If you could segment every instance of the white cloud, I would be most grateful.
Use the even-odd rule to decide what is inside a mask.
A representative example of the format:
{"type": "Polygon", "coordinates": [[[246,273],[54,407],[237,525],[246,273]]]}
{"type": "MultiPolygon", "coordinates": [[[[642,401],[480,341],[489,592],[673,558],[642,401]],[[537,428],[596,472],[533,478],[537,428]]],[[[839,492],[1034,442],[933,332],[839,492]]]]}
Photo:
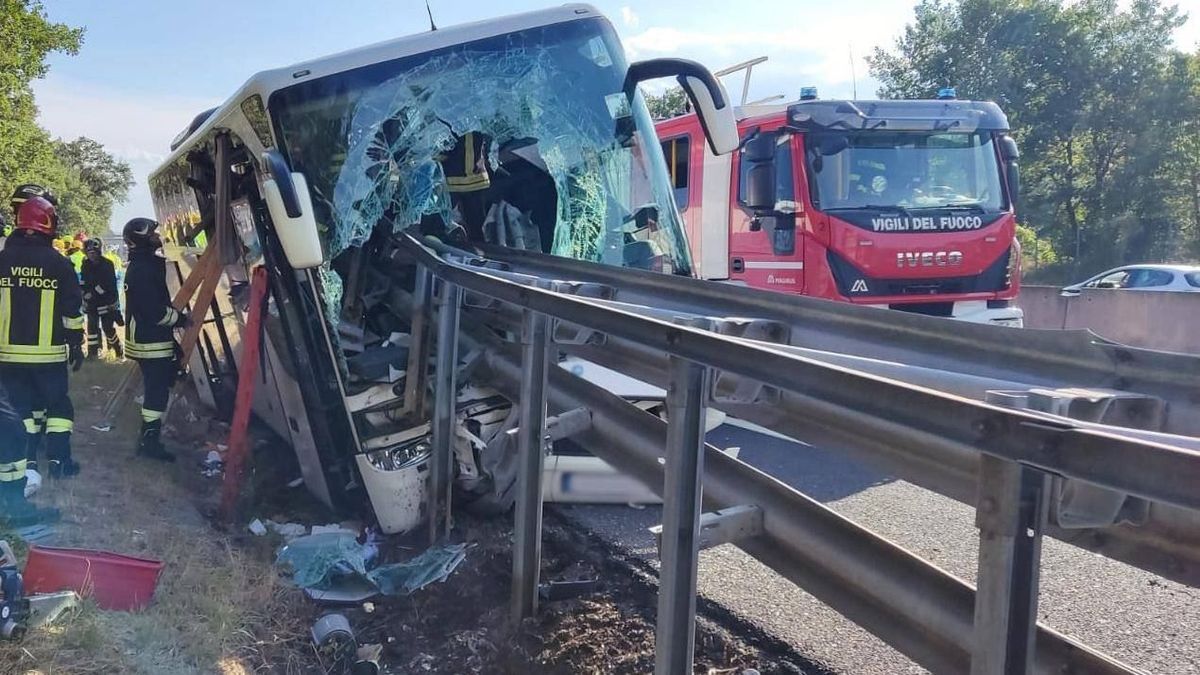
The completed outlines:
{"type": "Polygon", "coordinates": [[[635,11],[629,6],[623,6],[620,10],[624,25],[631,28],[635,28],[639,25],[640,21],[639,17],[635,11]]]}
{"type": "Polygon", "coordinates": [[[34,88],[39,111],[39,121],[52,135],[68,139],[84,136],[92,138],[103,144],[111,153],[129,163],[136,182],[126,203],[115,207],[110,227],[116,232],[130,218],[137,216],[154,216],[146,178],[168,155],[170,141],[197,113],[212,106],[216,102],[179,96],[142,95],[91,86],[51,75],[48,79],[36,82],[34,88]]]}

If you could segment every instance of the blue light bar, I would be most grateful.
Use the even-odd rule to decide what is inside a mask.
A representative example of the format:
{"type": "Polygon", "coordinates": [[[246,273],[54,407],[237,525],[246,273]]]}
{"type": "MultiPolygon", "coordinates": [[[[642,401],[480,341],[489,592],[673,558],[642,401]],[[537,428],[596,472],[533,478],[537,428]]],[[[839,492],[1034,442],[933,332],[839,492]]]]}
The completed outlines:
{"type": "Polygon", "coordinates": [[[807,86],[800,89],[800,100],[816,100],[818,97],[818,92],[817,87],[811,86],[807,86]]]}
{"type": "Polygon", "coordinates": [[[952,100],[957,98],[956,89],[953,87],[946,87],[939,90],[936,97],[940,100],[952,100]]]}

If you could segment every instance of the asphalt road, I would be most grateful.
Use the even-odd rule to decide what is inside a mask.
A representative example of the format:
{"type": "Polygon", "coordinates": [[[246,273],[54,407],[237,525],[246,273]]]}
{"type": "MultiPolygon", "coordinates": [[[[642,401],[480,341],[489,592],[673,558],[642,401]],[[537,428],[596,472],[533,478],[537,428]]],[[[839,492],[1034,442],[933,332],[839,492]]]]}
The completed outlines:
{"type": "MultiPolygon", "coordinates": [[[[1043,552],[1040,619],[1052,627],[1133,666],[1155,673],[1200,674],[1200,590],[1189,588],[1046,537],[1043,552]]],[[[740,446],[740,458],[789,484],[961,578],[975,582],[977,546],[973,509],[908,483],[895,480],[816,448],[725,424],[709,433],[708,440],[719,447],[740,446]]],[[[887,675],[926,672],[913,662],[730,544],[702,552],[699,573],[699,594],[718,602],[768,632],[788,642],[802,654],[838,672],[887,675]]],[[[660,522],[660,507],[592,506],[559,506],[564,514],[609,541],[657,565],[657,553],[647,528],[660,522]]]]}

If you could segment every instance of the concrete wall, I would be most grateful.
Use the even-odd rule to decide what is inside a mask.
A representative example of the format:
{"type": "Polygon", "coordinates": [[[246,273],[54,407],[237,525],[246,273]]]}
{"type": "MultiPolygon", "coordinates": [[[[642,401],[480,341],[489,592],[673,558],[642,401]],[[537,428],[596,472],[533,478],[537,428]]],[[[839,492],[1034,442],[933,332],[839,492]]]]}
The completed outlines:
{"type": "Polygon", "coordinates": [[[1031,328],[1062,329],[1088,329],[1110,340],[1133,346],[1175,352],[1200,353],[1200,293],[1127,291],[1107,289],[1085,289],[1078,297],[1061,297],[1059,288],[1047,286],[1023,286],[1018,303],[1025,312],[1025,326],[1031,328]]]}

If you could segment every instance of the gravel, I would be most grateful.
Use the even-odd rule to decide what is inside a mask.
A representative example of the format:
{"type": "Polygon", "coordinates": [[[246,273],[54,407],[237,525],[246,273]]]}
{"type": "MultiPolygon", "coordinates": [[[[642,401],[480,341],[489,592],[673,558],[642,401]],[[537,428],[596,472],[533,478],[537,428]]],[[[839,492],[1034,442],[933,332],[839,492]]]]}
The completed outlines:
{"type": "MultiPolygon", "coordinates": [[[[1156,673],[1200,674],[1200,591],[1048,538],[1043,548],[1039,619],[1059,631],[1132,666],[1156,673]]],[[[828,506],[973,584],[976,571],[977,539],[972,508],[905,482],[891,479],[819,449],[724,424],[709,434],[709,441],[721,447],[741,446],[740,458],[824,502],[828,506]]],[[[910,660],[733,546],[726,545],[702,552],[698,582],[701,595],[718,603],[795,648],[800,653],[834,671],[883,675],[926,672],[910,660]]],[[[573,506],[560,508],[564,514],[607,540],[657,565],[657,554],[647,528],[660,522],[659,507],[573,506]]]]}

